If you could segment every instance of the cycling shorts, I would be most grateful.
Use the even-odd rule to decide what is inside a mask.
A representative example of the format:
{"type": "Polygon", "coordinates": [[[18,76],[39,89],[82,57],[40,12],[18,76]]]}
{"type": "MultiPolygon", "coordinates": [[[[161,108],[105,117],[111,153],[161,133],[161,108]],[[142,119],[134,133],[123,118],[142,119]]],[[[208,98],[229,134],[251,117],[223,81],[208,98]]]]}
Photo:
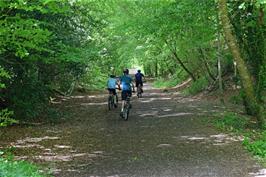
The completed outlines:
{"type": "Polygon", "coordinates": [[[111,94],[116,95],[117,93],[116,94],[116,89],[114,89],[108,88],[109,94],[111,94]]]}
{"type": "Polygon", "coordinates": [[[136,81],[136,87],[140,86],[138,85],[143,86],[143,82],[141,81],[136,81]]]}
{"type": "Polygon", "coordinates": [[[131,97],[132,93],[132,91],[130,90],[122,90],[122,93],[121,94],[122,100],[126,100],[128,96],[131,97]]]}

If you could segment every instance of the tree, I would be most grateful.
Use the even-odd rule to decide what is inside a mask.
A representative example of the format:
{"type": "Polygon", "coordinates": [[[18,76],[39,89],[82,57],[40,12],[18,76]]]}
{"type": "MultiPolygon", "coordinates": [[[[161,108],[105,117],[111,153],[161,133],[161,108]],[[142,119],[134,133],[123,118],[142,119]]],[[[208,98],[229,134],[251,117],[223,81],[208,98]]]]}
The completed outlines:
{"type": "Polygon", "coordinates": [[[228,45],[229,46],[234,58],[237,63],[237,66],[241,80],[242,85],[245,93],[245,97],[247,109],[249,110],[252,115],[256,116],[257,119],[260,126],[264,125],[264,121],[262,115],[262,110],[256,99],[254,90],[252,82],[251,76],[247,68],[247,66],[244,59],[243,59],[241,55],[239,46],[235,36],[233,34],[233,30],[232,32],[230,20],[228,16],[227,5],[227,1],[225,0],[220,0],[218,1],[220,17],[224,33],[224,36],[227,41],[228,45]]]}

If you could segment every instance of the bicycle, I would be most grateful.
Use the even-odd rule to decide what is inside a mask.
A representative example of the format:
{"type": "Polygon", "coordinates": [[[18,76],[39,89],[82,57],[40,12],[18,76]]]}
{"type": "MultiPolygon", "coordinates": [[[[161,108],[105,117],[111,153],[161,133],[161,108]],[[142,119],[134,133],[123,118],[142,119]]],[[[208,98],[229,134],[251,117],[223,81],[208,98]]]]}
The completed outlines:
{"type": "Polygon", "coordinates": [[[125,102],[123,111],[122,116],[122,118],[126,121],[127,121],[129,117],[129,113],[131,108],[130,99],[130,97],[127,93],[127,97],[125,102]]]}
{"type": "Polygon", "coordinates": [[[113,108],[117,108],[117,102],[115,105],[115,98],[117,101],[117,95],[115,95],[112,93],[113,94],[109,94],[108,101],[108,109],[111,110],[113,108]]]}
{"type": "Polygon", "coordinates": [[[142,89],[140,83],[137,88],[137,97],[140,98],[142,97],[142,89]]]}

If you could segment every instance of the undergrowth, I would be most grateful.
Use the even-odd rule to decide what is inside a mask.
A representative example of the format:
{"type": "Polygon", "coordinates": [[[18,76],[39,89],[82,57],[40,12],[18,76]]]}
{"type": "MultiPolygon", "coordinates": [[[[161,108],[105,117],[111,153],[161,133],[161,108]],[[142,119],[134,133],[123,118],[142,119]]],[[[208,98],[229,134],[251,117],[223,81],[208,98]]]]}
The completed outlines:
{"type": "Polygon", "coordinates": [[[217,128],[225,131],[239,134],[245,137],[242,143],[246,149],[261,160],[266,164],[266,129],[259,129],[255,126],[252,126],[252,125],[247,117],[234,113],[226,113],[223,117],[218,118],[213,121],[212,120],[213,125],[217,128]]]}
{"type": "Polygon", "coordinates": [[[204,90],[209,84],[208,79],[204,78],[206,77],[202,77],[197,80],[193,82],[192,83],[188,88],[184,90],[184,94],[187,95],[194,95],[204,90]]]}
{"type": "Polygon", "coordinates": [[[178,79],[174,77],[169,79],[162,78],[158,78],[153,84],[154,87],[157,88],[170,88],[176,86],[179,82],[180,84],[180,79],[178,79]]]}
{"type": "Polygon", "coordinates": [[[40,171],[37,166],[33,165],[33,164],[26,161],[20,161],[14,160],[13,156],[9,153],[3,152],[5,151],[0,151],[0,176],[3,177],[43,177],[48,176],[40,172],[40,171]]]}

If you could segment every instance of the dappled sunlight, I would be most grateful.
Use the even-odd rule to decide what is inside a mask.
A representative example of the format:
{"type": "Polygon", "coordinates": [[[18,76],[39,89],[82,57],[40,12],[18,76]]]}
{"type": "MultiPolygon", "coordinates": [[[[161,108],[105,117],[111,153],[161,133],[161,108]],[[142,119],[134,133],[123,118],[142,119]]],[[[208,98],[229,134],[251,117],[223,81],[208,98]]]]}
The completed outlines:
{"type": "Polygon", "coordinates": [[[194,108],[198,108],[198,106],[190,104],[191,105],[187,105],[187,107],[194,108]]]}
{"type": "Polygon", "coordinates": [[[181,98],[177,98],[177,99],[179,103],[183,103],[188,104],[188,102],[193,102],[198,101],[198,99],[190,98],[183,97],[181,98]]]}
{"type": "Polygon", "coordinates": [[[86,97],[86,96],[81,95],[83,96],[79,95],[81,96],[77,95],[75,96],[71,96],[71,98],[76,99],[82,99],[86,97]]]}
{"type": "Polygon", "coordinates": [[[169,93],[162,93],[154,92],[150,92],[146,93],[145,91],[145,96],[159,96],[157,97],[161,96],[159,97],[168,96],[169,96],[169,93]]]}
{"type": "Polygon", "coordinates": [[[95,158],[99,156],[103,156],[104,152],[105,151],[94,151],[91,153],[83,152],[79,152],[69,145],[60,144],[57,142],[53,142],[52,145],[50,141],[48,144],[42,141],[47,140],[53,140],[57,141],[61,138],[57,137],[43,136],[45,137],[35,137],[33,138],[27,137],[23,139],[17,141],[11,144],[12,147],[23,149],[28,149],[20,152],[24,152],[29,155],[26,155],[22,153],[21,156],[15,156],[16,161],[17,160],[35,160],[47,162],[68,162],[73,160],[76,158],[80,158],[91,159],[95,158]],[[28,154],[29,149],[30,149],[31,152],[35,152],[32,155],[28,154]],[[37,143],[42,143],[41,145],[37,143]]]}
{"type": "Polygon", "coordinates": [[[188,115],[192,115],[194,113],[190,113],[185,112],[181,113],[175,113],[163,115],[156,116],[160,118],[171,117],[175,117],[188,115]]]}
{"type": "Polygon", "coordinates": [[[76,99],[92,99],[97,98],[95,99],[100,98],[105,98],[109,95],[106,93],[102,93],[102,94],[88,95],[78,95],[72,96],[69,98],[76,99]]]}
{"type": "Polygon", "coordinates": [[[71,161],[75,159],[73,158],[80,158],[82,157],[87,159],[88,158],[95,158],[99,156],[99,154],[89,153],[72,153],[66,152],[65,154],[53,153],[43,153],[42,155],[32,156],[31,158],[35,159],[36,160],[41,160],[46,161],[53,162],[64,161],[62,162],[71,161]]]}
{"type": "Polygon", "coordinates": [[[252,172],[248,174],[251,175],[255,177],[266,177],[266,169],[261,169],[257,172],[252,172]]]}
{"type": "Polygon", "coordinates": [[[98,106],[107,105],[107,102],[99,102],[97,103],[82,103],[79,105],[84,106],[98,106]]]}
{"type": "Polygon", "coordinates": [[[62,132],[61,130],[46,130],[46,132],[51,133],[57,133],[55,134],[62,132]]]}
{"type": "Polygon", "coordinates": [[[193,140],[191,141],[196,140],[203,140],[207,138],[203,137],[188,137],[188,140],[193,140]]]}
{"type": "Polygon", "coordinates": [[[45,147],[38,144],[34,144],[36,143],[32,144],[27,144],[23,145],[19,144],[12,144],[11,142],[12,147],[19,148],[38,148],[42,149],[45,147]]]}
{"type": "Polygon", "coordinates": [[[174,145],[168,144],[160,144],[156,146],[159,148],[172,147],[174,145]]]}
{"type": "Polygon", "coordinates": [[[50,103],[55,104],[61,104],[63,102],[61,101],[50,101],[50,103]]]}
{"type": "Polygon", "coordinates": [[[172,111],[172,109],[167,109],[169,108],[165,109],[162,111],[167,112],[172,111]]]}
{"type": "Polygon", "coordinates": [[[26,137],[27,138],[20,140],[16,140],[18,141],[14,144],[20,144],[31,143],[35,143],[40,142],[44,140],[58,140],[59,138],[60,137],[55,137],[46,136],[38,138],[34,138],[26,137]]]}
{"type": "Polygon", "coordinates": [[[196,142],[207,143],[211,143],[213,145],[217,146],[229,144],[235,142],[239,142],[244,140],[244,138],[240,136],[233,136],[226,134],[216,134],[218,135],[202,136],[181,136],[180,138],[176,137],[174,137],[172,138],[179,139],[187,140],[188,144],[190,142],[196,142]]]}
{"type": "Polygon", "coordinates": [[[173,98],[167,97],[164,97],[160,98],[142,98],[140,101],[140,102],[145,103],[154,102],[152,101],[156,101],[160,100],[158,101],[163,100],[170,100],[173,98]]]}
{"type": "Polygon", "coordinates": [[[54,147],[61,149],[68,149],[73,148],[71,146],[61,145],[54,145],[54,147]]]}
{"type": "Polygon", "coordinates": [[[158,113],[158,111],[140,111],[142,112],[138,112],[136,113],[140,113],[140,117],[154,116],[156,116],[158,113]]]}

